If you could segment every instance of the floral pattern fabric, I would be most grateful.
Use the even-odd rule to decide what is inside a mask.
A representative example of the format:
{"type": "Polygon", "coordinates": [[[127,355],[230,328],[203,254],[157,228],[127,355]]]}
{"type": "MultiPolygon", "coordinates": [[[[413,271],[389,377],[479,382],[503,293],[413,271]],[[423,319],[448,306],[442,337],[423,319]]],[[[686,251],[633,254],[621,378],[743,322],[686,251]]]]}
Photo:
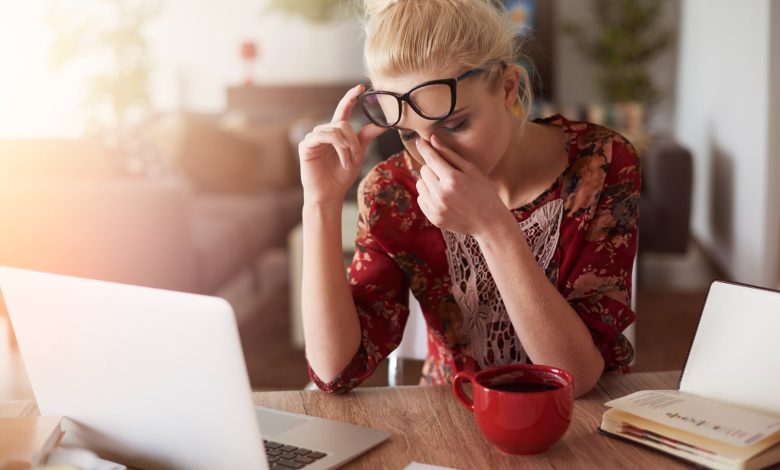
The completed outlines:
{"type": "MultiPolygon", "coordinates": [[[[445,384],[457,372],[513,361],[528,362],[508,316],[495,317],[496,307],[491,315],[470,315],[464,299],[458,297],[462,279],[453,268],[453,235],[432,225],[417,206],[416,180],[418,176],[408,155],[400,153],[374,167],[360,185],[358,198],[359,212],[355,254],[348,272],[348,280],[361,324],[362,340],[359,349],[347,367],[331,382],[325,383],[309,368],[310,378],[323,390],[336,393],[348,391],[373,373],[375,369],[400,343],[409,312],[409,291],[419,300],[427,326],[428,356],[423,369],[422,384],[445,384]],[[488,345],[473,342],[479,337],[501,342],[501,349],[511,351],[507,358],[498,358],[484,354],[488,345]]],[[[571,121],[557,115],[537,122],[562,127],[565,137],[569,164],[553,185],[531,203],[511,210],[532,245],[540,247],[537,259],[548,277],[586,325],[605,361],[605,371],[628,372],[634,349],[622,333],[636,318],[630,305],[633,265],[636,252],[640,175],[639,159],[632,145],[617,132],[590,123],[571,121]],[[555,221],[553,225],[538,224],[539,220],[555,221]]],[[[482,289],[477,297],[479,305],[504,305],[497,290],[482,289]]],[[[460,246],[475,246],[462,236],[460,246]]]]}

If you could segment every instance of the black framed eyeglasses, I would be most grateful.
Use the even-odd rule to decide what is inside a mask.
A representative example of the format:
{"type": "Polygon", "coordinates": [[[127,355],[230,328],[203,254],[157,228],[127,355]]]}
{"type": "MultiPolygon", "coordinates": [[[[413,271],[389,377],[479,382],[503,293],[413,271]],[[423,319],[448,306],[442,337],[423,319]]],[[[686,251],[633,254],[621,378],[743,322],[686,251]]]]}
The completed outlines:
{"type": "Polygon", "coordinates": [[[465,79],[487,71],[492,66],[500,64],[507,65],[501,60],[493,60],[486,63],[482,67],[469,70],[455,78],[427,81],[416,86],[404,94],[400,94],[388,91],[371,90],[360,95],[359,102],[364,113],[369,120],[380,127],[393,127],[401,120],[403,103],[405,100],[415,112],[422,117],[429,120],[441,120],[449,116],[455,109],[457,98],[457,83],[465,79]]]}

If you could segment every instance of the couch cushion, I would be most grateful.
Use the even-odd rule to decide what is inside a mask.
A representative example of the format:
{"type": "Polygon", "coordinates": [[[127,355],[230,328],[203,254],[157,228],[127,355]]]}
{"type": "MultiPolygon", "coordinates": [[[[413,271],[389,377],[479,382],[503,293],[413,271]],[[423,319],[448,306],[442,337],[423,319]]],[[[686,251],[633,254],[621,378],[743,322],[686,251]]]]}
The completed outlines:
{"type": "Polygon", "coordinates": [[[175,142],[173,158],[198,192],[247,192],[256,190],[256,176],[259,170],[256,147],[252,142],[219,128],[217,124],[203,117],[183,116],[177,129],[178,135],[172,138],[175,142]]]}
{"type": "Polygon", "coordinates": [[[299,172],[296,159],[289,140],[287,122],[251,123],[240,117],[230,116],[220,119],[205,116],[177,115],[159,119],[150,132],[166,161],[178,166],[193,184],[196,190],[203,193],[228,192],[234,193],[253,192],[262,188],[283,189],[299,185],[299,172]]]}
{"type": "Polygon", "coordinates": [[[240,225],[234,221],[221,217],[212,217],[207,214],[200,213],[191,220],[192,234],[192,240],[196,254],[198,292],[206,294],[214,294],[227,281],[247,266],[251,265],[254,259],[252,250],[240,225]]]}
{"type": "Polygon", "coordinates": [[[257,152],[258,164],[255,180],[257,187],[281,189],[300,186],[300,173],[297,156],[297,152],[290,140],[290,126],[288,122],[278,121],[264,123],[256,122],[250,122],[243,114],[229,113],[219,122],[223,129],[254,144],[257,152]]]}
{"type": "Polygon", "coordinates": [[[288,232],[300,219],[302,204],[302,192],[299,188],[287,190],[265,190],[244,194],[204,194],[196,196],[193,200],[193,219],[216,220],[222,223],[236,225],[240,230],[240,236],[249,248],[247,263],[251,263],[254,259],[269,248],[285,246],[288,232]]]}

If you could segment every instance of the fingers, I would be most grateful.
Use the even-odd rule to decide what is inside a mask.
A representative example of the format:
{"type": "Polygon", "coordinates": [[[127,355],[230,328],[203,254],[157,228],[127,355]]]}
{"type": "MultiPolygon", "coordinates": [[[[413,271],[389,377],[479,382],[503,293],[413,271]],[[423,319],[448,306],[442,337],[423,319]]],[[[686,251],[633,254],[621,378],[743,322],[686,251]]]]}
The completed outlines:
{"type": "Polygon", "coordinates": [[[430,200],[430,192],[426,183],[422,179],[416,180],[416,187],[418,194],[418,200],[420,197],[426,200],[430,200]]]}
{"type": "Polygon", "coordinates": [[[416,139],[416,144],[418,151],[427,165],[430,166],[433,171],[440,179],[448,176],[456,169],[445,160],[431,144],[421,138],[416,139]]]}
{"type": "Polygon", "coordinates": [[[434,213],[429,201],[431,200],[431,196],[427,186],[425,182],[421,179],[416,182],[416,186],[418,193],[417,202],[420,209],[427,218],[431,221],[434,217],[434,213]]]}
{"type": "Polygon", "coordinates": [[[434,192],[434,193],[438,194],[438,187],[440,181],[438,177],[428,165],[423,165],[420,170],[421,181],[423,181],[426,185],[429,190],[434,192]]]}
{"type": "Polygon", "coordinates": [[[344,121],[348,120],[357,102],[359,95],[363,93],[365,85],[359,84],[348,91],[338,104],[333,116],[332,122],[344,121]]]}
{"type": "Polygon", "coordinates": [[[358,153],[360,149],[360,143],[351,126],[347,121],[341,121],[343,122],[325,124],[315,127],[315,132],[333,133],[343,139],[353,153],[358,153]]]}
{"type": "Polygon", "coordinates": [[[438,227],[443,222],[442,209],[445,206],[438,178],[428,166],[424,165],[420,171],[421,178],[417,180],[416,187],[418,194],[417,202],[421,210],[428,220],[438,227]]]}
{"type": "Polygon", "coordinates": [[[468,173],[474,169],[473,164],[445,145],[437,135],[432,135],[430,144],[434,150],[452,166],[465,173],[468,173]]]}
{"type": "Polygon", "coordinates": [[[360,129],[357,135],[358,140],[362,148],[364,148],[371,142],[377,138],[390,128],[386,128],[380,127],[374,124],[369,124],[360,129]]]}
{"type": "Polygon", "coordinates": [[[352,149],[353,145],[340,129],[335,127],[318,127],[315,130],[308,134],[301,144],[302,148],[313,150],[322,145],[328,145],[333,147],[339,158],[342,167],[346,169],[353,161],[353,153],[352,149]]]}
{"type": "Polygon", "coordinates": [[[324,141],[331,144],[335,150],[339,158],[342,168],[348,169],[352,161],[352,153],[349,147],[349,145],[336,129],[329,129],[322,132],[321,134],[324,141]]]}
{"type": "Polygon", "coordinates": [[[352,161],[353,163],[357,164],[362,152],[361,145],[357,136],[351,126],[347,121],[342,121],[326,127],[331,127],[337,129],[349,144],[352,161]]]}
{"type": "Polygon", "coordinates": [[[422,196],[421,196],[417,198],[418,205],[423,213],[426,217],[432,224],[432,218],[433,218],[431,209],[427,204],[425,200],[422,196]]]}

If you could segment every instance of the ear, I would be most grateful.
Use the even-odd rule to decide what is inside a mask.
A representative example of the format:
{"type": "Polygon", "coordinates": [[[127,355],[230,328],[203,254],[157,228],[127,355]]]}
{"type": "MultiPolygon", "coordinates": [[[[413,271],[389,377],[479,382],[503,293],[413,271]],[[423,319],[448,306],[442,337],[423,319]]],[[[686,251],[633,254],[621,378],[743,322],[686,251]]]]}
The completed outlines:
{"type": "Polygon", "coordinates": [[[509,64],[504,72],[501,85],[501,90],[503,94],[506,109],[511,111],[516,104],[519,90],[522,73],[520,67],[515,64],[509,64]]]}

